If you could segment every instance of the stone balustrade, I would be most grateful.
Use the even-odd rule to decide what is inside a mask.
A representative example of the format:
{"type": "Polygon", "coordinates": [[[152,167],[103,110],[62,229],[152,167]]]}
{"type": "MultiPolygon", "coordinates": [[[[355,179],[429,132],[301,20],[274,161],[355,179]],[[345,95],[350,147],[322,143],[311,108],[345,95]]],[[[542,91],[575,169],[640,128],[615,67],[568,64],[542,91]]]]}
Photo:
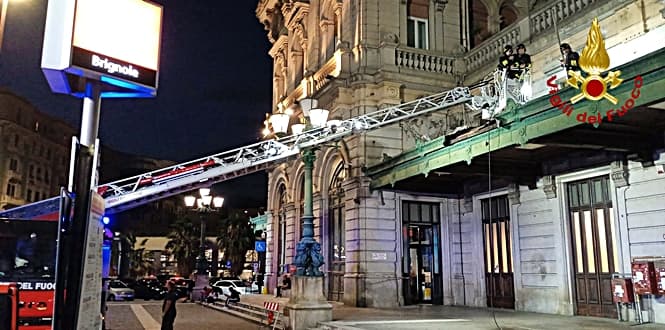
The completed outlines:
{"type": "Polygon", "coordinates": [[[556,33],[553,19],[555,18],[559,29],[565,25],[563,21],[582,12],[602,3],[602,1],[596,0],[560,0],[550,2],[516,23],[494,35],[473,49],[465,56],[466,64],[466,71],[471,72],[475,70],[497,61],[503,50],[503,46],[507,44],[515,45],[526,40],[532,39],[542,33],[556,33]]]}
{"type": "Polygon", "coordinates": [[[504,45],[511,44],[511,45],[519,43],[523,39],[521,36],[520,24],[514,24],[513,26],[498,33],[486,40],[480,45],[469,52],[465,58],[467,72],[471,72],[486,65],[491,62],[498,63],[498,59],[503,52],[504,45]]]}
{"type": "Polygon", "coordinates": [[[452,57],[434,54],[426,50],[411,48],[395,48],[395,65],[401,68],[406,68],[418,71],[422,71],[430,73],[441,73],[452,74],[453,72],[456,59],[452,57]]]}
{"type": "Polygon", "coordinates": [[[553,18],[556,18],[556,22],[559,22],[580,12],[588,8],[593,4],[600,2],[597,0],[562,0],[548,3],[548,5],[540,9],[531,15],[529,22],[531,36],[534,36],[542,32],[547,31],[551,32],[554,27],[554,22],[553,18]]]}

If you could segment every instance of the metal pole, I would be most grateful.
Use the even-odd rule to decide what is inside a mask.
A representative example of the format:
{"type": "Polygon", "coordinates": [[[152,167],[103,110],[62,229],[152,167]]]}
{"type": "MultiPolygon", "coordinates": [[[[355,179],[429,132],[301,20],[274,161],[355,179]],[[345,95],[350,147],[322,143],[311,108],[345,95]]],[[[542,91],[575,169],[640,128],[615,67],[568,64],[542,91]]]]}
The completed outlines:
{"type": "Polygon", "coordinates": [[[296,271],[296,275],[303,276],[319,277],[324,275],[318,268],[323,264],[323,258],[320,253],[321,248],[319,243],[314,240],[313,219],[313,189],[312,174],[315,158],[315,154],[313,149],[307,149],[303,151],[302,158],[304,165],[304,207],[302,219],[303,225],[303,232],[301,240],[297,245],[297,254],[295,259],[296,271]]]}
{"type": "Polygon", "coordinates": [[[304,201],[303,224],[303,235],[302,240],[303,242],[307,241],[309,242],[313,241],[313,188],[312,177],[313,167],[315,159],[314,150],[308,149],[303,152],[302,158],[304,163],[304,201]]]}
{"type": "Polygon", "coordinates": [[[205,255],[205,235],[206,225],[204,216],[201,210],[200,213],[200,222],[201,220],[200,229],[200,247],[199,256],[198,271],[198,275],[202,275],[207,273],[207,261],[205,255]]]}
{"type": "Polygon", "coordinates": [[[71,224],[69,233],[65,233],[70,239],[66,240],[67,244],[58,250],[58,260],[66,260],[64,254],[66,253],[69,259],[66,274],[57,274],[57,276],[65,276],[65,287],[56,287],[56,295],[64,295],[64,306],[56,306],[56,311],[62,310],[62,314],[54,313],[53,325],[55,330],[69,330],[78,328],[78,318],[82,289],[88,233],[88,223],[90,212],[91,192],[90,188],[94,171],[93,166],[94,147],[98,131],[101,100],[99,83],[92,81],[87,81],[85,85],[85,95],[83,101],[80,142],[76,147],[76,159],[74,167],[70,169],[74,182],[74,192],[75,196],[73,220],[71,224]]]}

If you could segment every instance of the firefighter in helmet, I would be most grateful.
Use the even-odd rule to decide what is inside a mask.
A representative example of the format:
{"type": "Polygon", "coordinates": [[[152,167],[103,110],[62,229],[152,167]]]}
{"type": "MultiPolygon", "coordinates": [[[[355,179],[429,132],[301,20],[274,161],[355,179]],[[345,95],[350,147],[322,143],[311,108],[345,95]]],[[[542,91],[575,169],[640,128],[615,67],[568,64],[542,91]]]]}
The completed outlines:
{"type": "Polygon", "coordinates": [[[567,73],[572,70],[573,71],[580,71],[579,63],[579,54],[572,50],[571,46],[567,43],[564,43],[559,46],[563,55],[563,59],[561,59],[561,66],[565,68],[567,73]]]}

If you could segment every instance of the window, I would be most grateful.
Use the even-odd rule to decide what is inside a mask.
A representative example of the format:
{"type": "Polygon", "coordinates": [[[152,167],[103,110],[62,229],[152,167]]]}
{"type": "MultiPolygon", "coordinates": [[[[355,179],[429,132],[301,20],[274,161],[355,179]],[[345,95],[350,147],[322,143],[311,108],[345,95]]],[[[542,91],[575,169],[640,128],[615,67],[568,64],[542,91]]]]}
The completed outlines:
{"type": "Polygon", "coordinates": [[[41,181],[42,178],[41,173],[41,167],[37,167],[36,173],[36,177],[37,181],[41,181]]]}
{"type": "Polygon", "coordinates": [[[346,235],[345,222],[345,204],[344,191],[342,184],[346,177],[346,173],[344,169],[344,164],[340,162],[333,175],[328,192],[329,198],[328,204],[329,238],[328,254],[329,272],[328,300],[340,301],[343,299],[344,289],[345,259],[346,261],[345,250],[346,235]]]}
{"type": "Polygon", "coordinates": [[[10,158],[10,170],[13,171],[18,172],[18,160],[12,158],[11,160],[10,158]]]}
{"type": "Polygon", "coordinates": [[[428,21],[425,19],[413,17],[408,17],[407,22],[407,46],[411,47],[424,49],[428,49],[428,21]]]}
{"type": "Polygon", "coordinates": [[[279,202],[278,209],[278,220],[279,224],[278,229],[278,248],[277,252],[278,254],[277,259],[279,264],[278,275],[280,275],[287,270],[286,259],[286,231],[287,227],[286,218],[286,212],[287,194],[286,187],[283,183],[278,189],[279,202]]]}
{"type": "Polygon", "coordinates": [[[34,178],[34,165],[30,165],[29,168],[29,178],[34,178]]]}
{"type": "Polygon", "coordinates": [[[14,182],[10,182],[7,184],[6,191],[6,195],[11,196],[9,197],[14,197],[16,193],[17,188],[15,183],[14,182]]]}
{"type": "Polygon", "coordinates": [[[28,202],[32,202],[32,190],[28,189],[27,192],[26,197],[26,201],[28,202]]]}
{"type": "Polygon", "coordinates": [[[14,137],[14,147],[18,147],[19,143],[20,140],[19,135],[16,134],[14,137]]]}
{"type": "Polygon", "coordinates": [[[45,169],[44,175],[44,179],[45,183],[50,183],[50,179],[49,170],[47,169],[45,169]]]}

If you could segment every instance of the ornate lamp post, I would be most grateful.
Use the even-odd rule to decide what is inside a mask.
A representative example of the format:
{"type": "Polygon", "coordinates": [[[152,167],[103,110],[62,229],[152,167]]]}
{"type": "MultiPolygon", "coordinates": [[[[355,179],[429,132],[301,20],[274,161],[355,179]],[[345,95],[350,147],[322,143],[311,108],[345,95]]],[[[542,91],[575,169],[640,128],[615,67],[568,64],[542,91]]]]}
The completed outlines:
{"type": "Polygon", "coordinates": [[[206,225],[204,215],[204,213],[214,212],[222,207],[224,200],[224,198],[217,196],[212,196],[210,193],[210,188],[199,188],[200,199],[194,196],[185,196],[184,200],[187,207],[196,211],[200,214],[200,219],[201,223],[200,228],[200,248],[197,260],[196,267],[198,275],[207,275],[208,265],[205,255],[205,231],[206,225]]]}
{"type": "MultiPolygon", "coordinates": [[[[303,231],[301,241],[297,244],[294,262],[297,268],[291,299],[287,307],[290,311],[290,326],[294,329],[308,328],[316,325],[320,321],[327,321],[332,319],[332,306],[326,302],[321,289],[323,285],[323,273],[318,269],[325,262],[321,252],[321,245],[314,239],[313,220],[313,190],[312,173],[315,159],[315,151],[312,147],[301,151],[302,160],[304,164],[304,208],[302,217],[303,231]]],[[[325,127],[329,111],[324,109],[317,108],[318,102],[313,99],[301,99],[299,103],[305,120],[305,124],[295,124],[291,128],[293,134],[298,134],[311,129],[325,127]]],[[[287,124],[275,125],[280,120],[284,120],[282,113],[272,115],[269,120],[273,127],[274,133],[286,134],[288,123],[288,118],[286,118],[287,124]]]]}

